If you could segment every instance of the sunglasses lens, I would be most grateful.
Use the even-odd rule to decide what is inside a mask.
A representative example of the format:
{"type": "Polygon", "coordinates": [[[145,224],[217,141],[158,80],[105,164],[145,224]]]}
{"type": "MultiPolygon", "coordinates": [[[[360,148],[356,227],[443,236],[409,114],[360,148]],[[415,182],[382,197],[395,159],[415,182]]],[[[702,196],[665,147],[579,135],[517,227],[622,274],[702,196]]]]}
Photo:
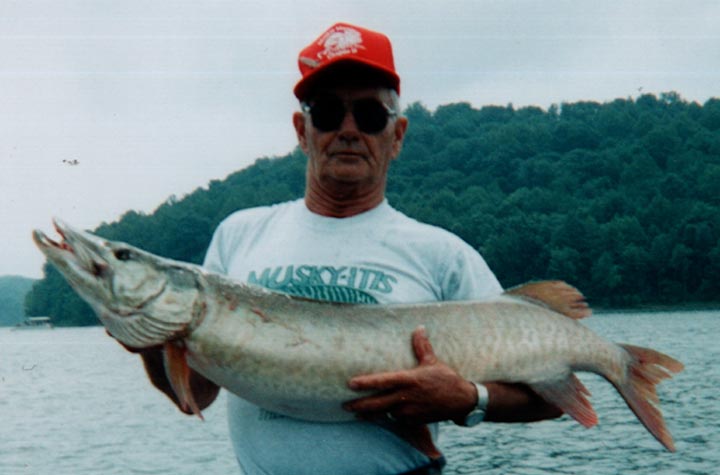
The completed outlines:
{"type": "Polygon", "coordinates": [[[387,124],[388,116],[388,112],[383,104],[374,99],[362,99],[354,102],[353,112],[354,118],[359,129],[365,133],[374,134],[383,130],[387,124]]]}
{"type": "MultiPolygon", "coordinates": [[[[352,103],[352,111],[354,119],[359,130],[364,133],[375,134],[383,130],[387,124],[389,113],[385,106],[378,100],[371,98],[360,99],[352,103]]],[[[313,125],[317,129],[323,132],[335,131],[339,129],[345,116],[346,112],[345,106],[342,100],[335,96],[324,96],[314,101],[310,107],[310,113],[313,125]]]]}
{"type": "Polygon", "coordinates": [[[326,132],[336,130],[340,127],[345,115],[345,108],[341,98],[329,96],[319,99],[312,104],[310,111],[312,122],[315,128],[321,131],[326,132]]]}

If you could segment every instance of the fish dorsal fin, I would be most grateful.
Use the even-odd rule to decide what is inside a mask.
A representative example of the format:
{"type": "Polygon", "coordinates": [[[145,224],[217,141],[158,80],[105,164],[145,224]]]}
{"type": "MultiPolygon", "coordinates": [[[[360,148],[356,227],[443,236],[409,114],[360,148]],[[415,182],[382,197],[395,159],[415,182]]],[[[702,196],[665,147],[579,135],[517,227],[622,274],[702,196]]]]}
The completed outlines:
{"type": "Polygon", "coordinates": [[[581,319],[591,315],[592,312],[584,297],[577,289],[562,281],[539,281],[537,282],[531,282],[508,289],[505,293],[511,295],[523,297],[542,304],[555,311],[574,319],[581,319]]]}

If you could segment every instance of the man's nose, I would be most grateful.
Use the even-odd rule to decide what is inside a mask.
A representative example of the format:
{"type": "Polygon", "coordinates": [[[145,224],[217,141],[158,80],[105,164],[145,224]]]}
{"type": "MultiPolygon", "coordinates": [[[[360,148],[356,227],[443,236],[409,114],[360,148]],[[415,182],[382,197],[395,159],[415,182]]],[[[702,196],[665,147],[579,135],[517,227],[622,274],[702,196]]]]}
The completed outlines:
{"type": "Polygon", "coordinates": [[[355,120],[352,110],[347,110],[340,125],[339,134],[343,137],[351,138],[355,138],[359,137],[360,131],[355,120]]]}

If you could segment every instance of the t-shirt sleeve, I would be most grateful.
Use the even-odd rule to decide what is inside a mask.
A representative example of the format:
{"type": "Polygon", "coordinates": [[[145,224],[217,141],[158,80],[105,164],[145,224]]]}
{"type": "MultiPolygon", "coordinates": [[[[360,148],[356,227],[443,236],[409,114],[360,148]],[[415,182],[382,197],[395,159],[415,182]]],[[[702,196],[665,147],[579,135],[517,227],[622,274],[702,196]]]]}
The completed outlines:
{"type": "Polygon", "coordinates": [[[223,240],[222,236],[223,232],[222,224],[216,228],[204,258],[203,267],[209,271],[222,274],[227,274],[226,266],[224,264],[221,251],[223,240]]]}
{"type": "Polygon", "coordinates": [[[504,291],[498,280],[482,256],[468,244],[458,238],[451,242],[452,249],[449,253],[451,257],[447,262],[447,266],[440,283],[443,295],[443,300],[480,300],[500,294],[504,291]]]}

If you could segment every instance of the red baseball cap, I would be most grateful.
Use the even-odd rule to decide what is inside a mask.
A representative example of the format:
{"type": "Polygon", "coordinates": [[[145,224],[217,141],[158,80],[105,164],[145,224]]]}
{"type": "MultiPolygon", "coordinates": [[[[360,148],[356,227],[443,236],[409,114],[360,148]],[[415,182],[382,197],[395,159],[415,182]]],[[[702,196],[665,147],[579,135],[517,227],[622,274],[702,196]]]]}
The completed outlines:
{"type": "Polygon", "coordinates": [[[298,63],[302,78],[295,86],[294,93],[297,98],[302,100],[311,88],[323,78],[327,78],[334,75],[329,73],[345,74],[345,77],[355,78],[359,75],[375,78],[382,84],[400,92],[400,78],[395,70],[391,43],[388,37],[384,34],[346,23],[336,23],[300,52],[298,59],[298,63]]]}

